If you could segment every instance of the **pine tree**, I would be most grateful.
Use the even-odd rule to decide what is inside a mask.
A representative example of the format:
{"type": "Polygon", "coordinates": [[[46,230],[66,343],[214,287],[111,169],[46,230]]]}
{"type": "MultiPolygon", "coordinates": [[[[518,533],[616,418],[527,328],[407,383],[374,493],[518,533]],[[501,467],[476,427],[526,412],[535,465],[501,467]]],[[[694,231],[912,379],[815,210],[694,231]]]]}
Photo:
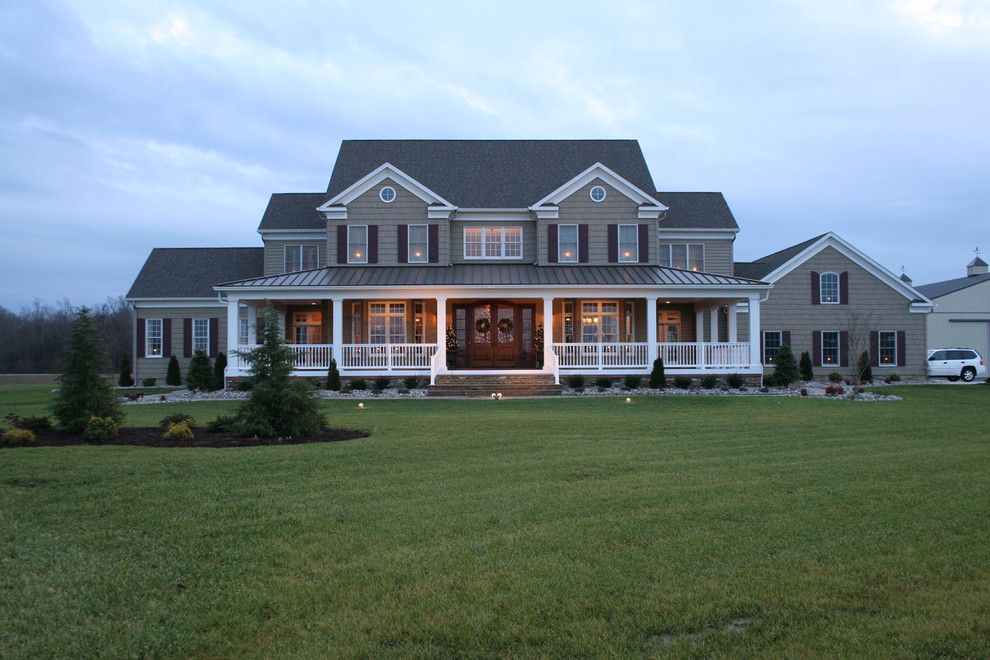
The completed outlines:
{"type": "Polygon", "coordinates": [[[134,380],[131,369],[130,358],[125,354],[123,358],[119,377],[118,384],[121,387],[129,387],[134,385],[134,380]]]}
{"type": "Polygon", "coordinates": [[[171,386],[180,386],[182,381],[179,364],[175,355],[171,355],[169,361],[166,375],[165,384],[171,386]]]}
{"type": "Polygon", "coordinates": [[[340,373],[335,359],[331,359],[330,361],[327,378],[326,389],[334,391],[340,391],[341,387],[340,373]]]}
{"type": "Polygon", "coordinates": [[[799,368],[801,375],[801,379],[806,382],[814,380],[814,375],[812,363],[810,355],[806,350],[801,355],[799,368]]]}
{"type": "Polygon", "coordinates": [[[859,358],[857,368],[860,382],[864,381],[869,382],[873,381],[871,358],[869,352],[864,351],[859,358]]]}
{"type": "Polygon", "coordinates": [[[117,422],[121,420],[121,411],[110,383],[101,374],[101,369],[104,365],[104,352],[88,309],[82,306],[78,311],[74,320],[68,350],[65,357],[66,366],[59,379],[60,385],[52,404],[52,411],[62,431],[70,433],[83,433],[91,417],[110,418],[117,422]]]}
{"type": "Polygon", "coordinates": [[[798,366],[793,353],[789,345],[783,344],[779,350],[775,358],[775,368],[772,376],[773,384],[778,385],[785,386],[797,381],[799,377],[798,366]]]}
{"type": "Polygon", "coordinates": [[[213,377],[213,369],[209,358],[203,350],[196,350],[190,363],[186,378],[186,385],[189,390],[197,391],[208,391],[212,389],[213,377]]]}
{"type": "Polygon", "coordinates": [[[650,387],[654,389],[661,389],[666,387],[666,380],[663,361],[662,358],[657,358],[654,362],[652,371],[650,376],[649,383],[650,387]]]}
{"type": "Polygon", "coordinates": [[[225,371],[228,363],[226,356],[223,352],[219,352],[215,361],[213,369],[213,377],[211,389],[216,391],[224,389],[225,385],[225,371]]]}

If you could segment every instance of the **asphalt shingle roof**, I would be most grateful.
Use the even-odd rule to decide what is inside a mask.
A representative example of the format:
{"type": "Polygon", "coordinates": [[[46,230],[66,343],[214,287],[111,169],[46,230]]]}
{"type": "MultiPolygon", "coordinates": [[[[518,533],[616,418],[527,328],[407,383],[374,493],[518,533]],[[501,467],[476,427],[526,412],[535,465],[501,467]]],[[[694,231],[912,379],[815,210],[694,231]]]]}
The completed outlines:
{"type": "Polygon", "coordinates": [[[264,230],[294,229],[313,230],[325,230],[327,221],[323,215],[315,210],[331,197],[325,193],[277,193],[271,195],[269,202],[265,210],[259,229],[264,230]]]}
{"type": "Polygon", "coordinates": [[[263,248],[157,248],[153,249],[128,293],[126,298],[178,298],[215,297],[214,285],[219,282],[258,276],[263,273],[263,248]]]}
{"type": "Polygon", "coordinates": [[[822,234],[750,262],[734,262],[734,272],[737,276],[755,279],[761,279],[772,272],[827,234],[822,234]]]}
{"type": "Polygon", "coordinates": [[[670,209],[660,221],[660,229],[739,229],[736,221],[722,193],[718,192],[656,192],[655,198],[670,209]]]}
{"type": "Polygon", "coordinates": [[[984,274],[967,277],[958,278],[914,287],[929,299],[933,299],[985,282],[990,281],[990,274],[984,274]]]}

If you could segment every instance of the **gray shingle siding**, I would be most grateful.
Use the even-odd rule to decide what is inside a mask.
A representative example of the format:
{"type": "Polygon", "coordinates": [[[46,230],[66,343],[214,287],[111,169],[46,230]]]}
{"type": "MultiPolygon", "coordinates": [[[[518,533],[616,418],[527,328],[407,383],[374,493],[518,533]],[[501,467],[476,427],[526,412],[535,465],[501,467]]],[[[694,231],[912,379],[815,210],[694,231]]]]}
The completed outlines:
{"type": "MultiPolygon", "coordinates": [[[[219,351],[227,354],[227,306],[219,303],[216,307],[200,307],[150,308],[136,307],[135,312],[135,323],[142,323],[147,319],[171,319],[171,354],[175,355],[179,363],[181,375],[184,383],[191,358],[184,357],[184,318],[205,319],[217,318],[219,329],[218,341],[219,351]]],[[[158,385],[164,385],[170,355],[159,358],[146,358],[141,356],[144,350],[144,346],[135,346],[137,357],[134,370],[135,382],[140,385],[140,380],[146,378],[158,378],[158,385]]]]}
{"type": "Polygon", "coordinates": [[[319,250],[319,268],[328,265],[327,260],[328,249],[326,240],[279,240],[265,239],[264,244],[265,255],[264,260],[264,275],[278,274],[285,272],[285,245],[316,245],[319,250]]]}

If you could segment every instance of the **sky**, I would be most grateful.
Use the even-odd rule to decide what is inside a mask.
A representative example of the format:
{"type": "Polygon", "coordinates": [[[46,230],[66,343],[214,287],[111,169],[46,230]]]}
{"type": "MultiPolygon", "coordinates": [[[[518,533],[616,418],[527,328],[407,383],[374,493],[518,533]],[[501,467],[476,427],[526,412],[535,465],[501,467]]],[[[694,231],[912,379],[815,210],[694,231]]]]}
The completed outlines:
{"type": "Polygon", "coordinates": [[[659,191],[723,191],[742,230],[736,239],[736,260],[752,259],[827,231],[836,232],[897,274],[904,269],[918,284],[962,276],[977,247],[990,256],[990,1],[794,2],[362,2],[45,2],[0,2],[0,305],[17,310],[37,299],[91,304],[126,292],[153,246],[261,246],[256,230],[271,192],[324,191],[341,138],[638,138],[659,191]]]}

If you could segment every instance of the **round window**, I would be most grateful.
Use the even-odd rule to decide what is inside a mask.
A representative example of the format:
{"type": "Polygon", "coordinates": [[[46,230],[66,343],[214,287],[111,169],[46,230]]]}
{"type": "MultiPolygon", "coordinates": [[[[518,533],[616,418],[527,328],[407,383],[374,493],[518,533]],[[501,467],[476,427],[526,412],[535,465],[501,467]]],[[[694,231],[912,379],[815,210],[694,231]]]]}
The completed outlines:
{"type": "Polygon", "coordinates": [[[592,200],[599,203],[603,201],[606,197],[606,190],[601,186],[596,185],[591,188],[590,192],[590,196],[592,200]]]}
{"type": "Polygon", "coordinates": [[[381,189],[379,194],[380,198],[383,202],[389,203],[393,201],[396,197],[396,193],[395,189],[389,186],[386,186],[381,189]]]}

